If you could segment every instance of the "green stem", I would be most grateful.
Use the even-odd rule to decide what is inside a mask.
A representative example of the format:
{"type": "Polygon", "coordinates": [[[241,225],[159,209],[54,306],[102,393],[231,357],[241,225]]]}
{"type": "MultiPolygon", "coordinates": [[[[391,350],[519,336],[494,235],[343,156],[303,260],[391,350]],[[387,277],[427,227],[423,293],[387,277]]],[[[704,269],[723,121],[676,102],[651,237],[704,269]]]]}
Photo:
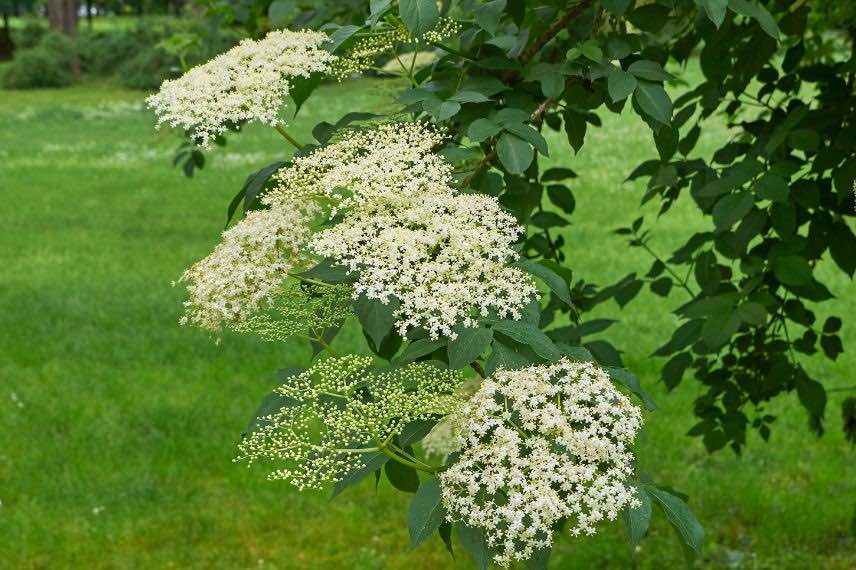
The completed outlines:
{"type": "Polygon", "coordinates": [[[459,51],[444,45],[437,42],[429,42],[429,46],[430,45],[454,55],[456,55],[470,61],[475,61],[473,58],[459,51]]]}
{"type": "Polygon", "coordinates": [[[356,448],[358,449],[350,448],[339,448],[334,451],[342,453],[364,453],[380,451],[379,447],[369,447],[367,448],[356,448]]]}
{"type": "Polygon", "coordinates": [[[437,469],[422,465],[409,460],[399,455],[387,446],[382,444],[378,444],[378,449],[391,459],[401,464],[412,467],[417,470],[429,473],[436,473],[437,469]]]}
{"type": "Polygon", "coordinates": [[[273,127],[283,136],[283,137],[297,149],[302,148],[302,145],[287,132],[282,125],[278,124],[273,127]]]}
{"type": "Polygon", "coordinates": [[[319,337],[315,338],[314,337],[314,341],[321,345],[325,350],[335,357],[339,357],[341,355],[331,347],[329,343],[327,343],[319,334],[319,337]]]}

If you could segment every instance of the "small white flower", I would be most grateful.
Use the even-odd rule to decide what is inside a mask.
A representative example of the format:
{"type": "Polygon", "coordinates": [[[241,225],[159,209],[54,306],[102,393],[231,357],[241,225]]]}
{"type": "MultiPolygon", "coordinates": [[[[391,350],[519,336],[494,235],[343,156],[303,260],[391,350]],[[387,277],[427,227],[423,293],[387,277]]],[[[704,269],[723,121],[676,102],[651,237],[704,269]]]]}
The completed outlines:
{"type": "Polygon", "coordinates": [[[500,371],[486,381],[460,412],[461,420],[457,441],[460,454],[457,461],[439,475],[443,500],[451,518],[485,530],[489,546],[496,552],[495,561],[505,567],[516,560],[526,560],[537,550],[552,545],[553,525],[564,518],[572,535],[594,534],[598,523],[605,519],[613,521],[627,504],[636,504],[635,492],[624,483],[633,472],[632,442],[641,426],[641,411],[613,386],[606,372],[593,364],[573,362],[564,359],[555,364],[500,371]]]}
{"type": "Polygon", "coordinates": [[[243,121],[256,121],[273,126],[280,125],[279,112],[290,89],[289,79],[295,77],[308,77],[314,72],[326,73],[336,57],[319,47],[329,38],[322,32],[281,30],[271,32],[262,40],[244,40],[237,46],[206,63],[193,68],[178,79],[164,81],[158,93],[147,98],[146,104],[158,114],[158,125],[165,123],[188,130],[199,143],[205,147],[231,124],[237,124],[243,121]]]}

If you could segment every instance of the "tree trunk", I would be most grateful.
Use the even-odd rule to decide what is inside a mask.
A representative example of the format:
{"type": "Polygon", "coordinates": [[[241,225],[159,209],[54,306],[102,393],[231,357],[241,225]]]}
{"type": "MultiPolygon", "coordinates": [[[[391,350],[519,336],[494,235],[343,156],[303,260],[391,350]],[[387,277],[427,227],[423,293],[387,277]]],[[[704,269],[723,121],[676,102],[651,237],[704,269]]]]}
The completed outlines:
{"type": "Polygon", "coordinates": [[[11,59],[14,49],[14,45],[11,38],[9,22],[9,15],[6,11],[2,13],[3,26],[0,30],[0,61],[8,60],[11,59]]]}
{"type": "Polygon", "coordinates": [[[93,9],[92,0],[86,0],[85,4],[86,8],[86,15],[88,28],[91,30],[93,26],[93,9]]]}
{"type": "MultiPolygon", "coordinates": [[[[48,0],[48,17],[50,28],[55,31],[62,33],[73,39],[77,37],[77,28],[79,0],[48,0]]],[[[77,77],[80,73],[80,64],[75,49],[72,58],[71,70],[77,77]]]]}

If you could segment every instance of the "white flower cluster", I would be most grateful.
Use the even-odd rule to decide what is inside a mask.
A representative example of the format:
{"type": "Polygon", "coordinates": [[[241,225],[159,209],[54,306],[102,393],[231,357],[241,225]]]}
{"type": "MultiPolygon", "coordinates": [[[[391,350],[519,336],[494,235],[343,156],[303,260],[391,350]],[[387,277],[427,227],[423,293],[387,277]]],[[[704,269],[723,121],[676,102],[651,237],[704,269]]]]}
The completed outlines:
{"type": "Polygon", "coordinates": [[[354,294],[389,303],[392,297],[401,302],[396,314],[398,332],[403,336],[411,329],[423,326],[434,339],[442,335],[454,338],[454,325],[475,326],[477,317],[493,314],[502,318],[516,318],[537,291],[529,275],[507,264],[518,257],[512,246],[522,230],[511,215],[503,211],[495,197],[458,193],[451,185],[451,165],[432,150],[443,142],[443,134],[423,123],[388,123],[368,130],[348,133],[338,141],[296,160],[274,176],[278,186],[261,199],[269,210],[253,214],[224,235],[225,240],[210,257],[190,269],[184,280],[190,283],[189,322],[215,330],[219,321],[238,322],[267,303],[297,259],[322,256],[357,273],[354,294]],[[311,232],[308,220],[326,223],[326,228],[311,232]]]}
{"type": "Polygon", "coordinates": [[[206,63],[193,68],[178,79],[164,81],[158,93],[147,98],[147,104],[158,114],[158,125],[165,123],[188,130],[202,146],[206,146],[231,125],[253,120],[273,126],[280,124],[279,112],[290,88],[289,77],[307,77],[314,72],[328,72],[336,57],[319,47],[329,38],[322,32],[281,30],[270,32],[264,39],[257,41],[246,39],[237,46],[206,63]]]}
{"type": "Polygon", "coordinates": [[[453,328],[458,322],[469,328],[477,325],[476,316],[486,316],[494,312],[502,318],[520,318],[520,309],[530,301],[536,289],[521,270],[506,265],[507,261],[517,258],[512,246],[520,231],[515,219],[501,209],[494,197],[473,194],[464,195],[451,193],[403,196],[393,202],[369,202],[349,215],[340,223],[313,236],[309,245],[315,253],[333,259],[359,274],[354,293],[387,302],[393,297],[400,300],[396,325],[400,336],[417,327],[424,327],[434,339],[440,336],[455,338],[453,328]]]}
{"type": "Polygon", "coordinates": [[[363,356],[351,355],[317,362],[307,371],[291,378],[277,390],[285,403],[279,411],[263,419],[264,425],[250,434],[239,445],[240,459],[251,463],[260,460],[273,462],[277,467],[268,478],[288,481],[299,489],[318,489],[340,480],[351,471],[364,466],[361,457],[368,452],[402,453],[394,444],[393,438],[408,423],[433,416],[449,414],[460,406],[460,400],[453,392],[461,380],[459,372],[439,368],[427,363],[416,363],[400,368],[371,371],[372,358],[363,356]]]}
{"type": "Polygon", "coordinates": [[[632,443],[641,425],[640,410],[614,387],[606,373],[593,364],[563,360],[555,364],[512,370],[501,370],[485,381],[480,389],[464,406],[460,413],[464,420],[458,437],[459,457],[440,477],[443,501],[452,519],[486,531],[489,546],[497,563],[507,565],[516,560],[527,560],[535,551],[551,546],[554,523],[566,519],[572,534],[593,534],[597,523],[605,519],[614,520],[626,505],[636,505],[638,500],[625,481],[634,473],[632,443]]]}
{"type": "Polygon", "coordinates": [[[279,171],[274,177],[278,182],[277,187],[264,197],[264,202],[272,207],[288,206],[292,200],[312,198],[329,205],[331,217],[344,210],[362,205],[368,201],[381,200],[390,202],[416,195],[422,196],[431,193],[449,194],[453,166],[431,150],[442,145],[446,137],[444,132],[425,123],[392,122],[378,125],[367,129],[347,132],[336,141],[305,156],[295,158],[292,165],[279,171]]]}
{"type": "Polygon", "coordinates": [[[342,221],[313,235],[308,244],[309,250],[358,272],[355,294],[388,302],[392,296],[402,302],[397,312],[397,330],[403,336],[414,327],[425,327],[432,337],[453,336],[454,325],[475,326],[476,317],[494,313],[503,318],[520,318],[520,310],[537,292],[530,278],[520,270],[506,265],[518,256],[511,246],[523,230],[512,216],[503,211],[496,198],[481,195],[459,194],[451,185],[451,164],[431,151],[443,141],[443,133],[421,123],[389,123],[368,131],[351,133],[336,142],[305,157],[296,159],[293,166],[278,173],[279,187],[265,198],[272,207],[281,207],[292,200],[314,198],[330,205],[330,216],[343,213],[342,221]]]}
{"type": "Polygon", "coordinates": [[[189,298],[184,303],[186,311],[181,320],[181,324],[191,324],[213,332],[219,331],[224,324],[231,325],[242,322],[261,309],[270,306],[288,273],[304,260],[302,250],[310,235],[308,221],[318,210],[314,204],[308,203],[302,207],[250,211],[243,220],[223,233],[223,240],[210,255],[196,263],[183,274],[179,281],[186,284],[189,298]]]}

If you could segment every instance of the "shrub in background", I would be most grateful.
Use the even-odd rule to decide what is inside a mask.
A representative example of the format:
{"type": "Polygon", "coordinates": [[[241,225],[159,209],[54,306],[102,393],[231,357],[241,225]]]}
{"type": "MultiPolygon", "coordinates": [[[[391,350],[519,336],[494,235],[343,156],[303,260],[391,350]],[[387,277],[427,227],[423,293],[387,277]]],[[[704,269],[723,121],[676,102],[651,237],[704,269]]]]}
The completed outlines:
{"type": "Polygon", "coordinates": [[[72,59],[76,49],[74,43],[64,36],[56,33],[45,33],[34,47],[26,48],[17,50],[13,61],[7,66],[2,78],[2,87],[20,89],[46,87],[60,87],[70,85],[73,79],[70,69],[72,59]]]}

